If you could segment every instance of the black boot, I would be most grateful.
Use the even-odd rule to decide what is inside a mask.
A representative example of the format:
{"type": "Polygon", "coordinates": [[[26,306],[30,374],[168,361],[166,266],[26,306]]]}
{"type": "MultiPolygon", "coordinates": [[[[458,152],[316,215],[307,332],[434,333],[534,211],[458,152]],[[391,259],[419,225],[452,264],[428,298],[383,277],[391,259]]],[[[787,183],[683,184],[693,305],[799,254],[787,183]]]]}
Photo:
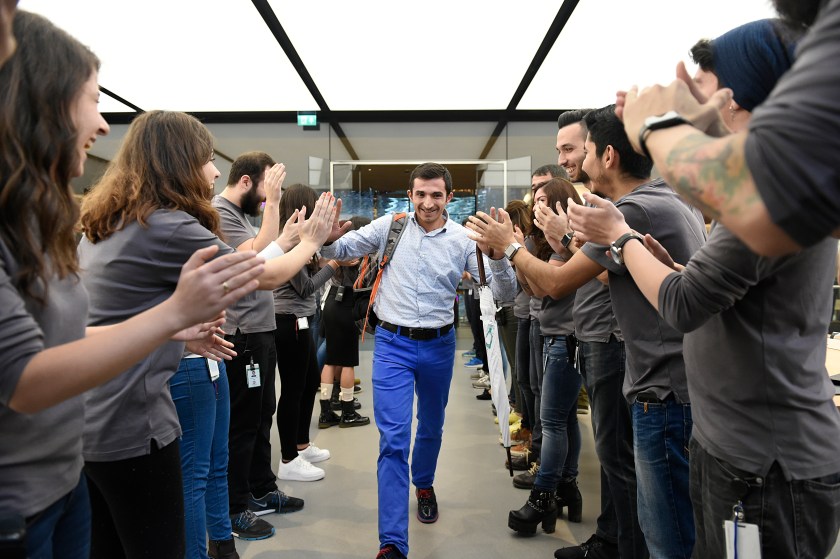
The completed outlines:
{"type": "Polygon", "coordinates": [[[319,416],[319,429],[325,429],[340,424],[341,420],[340,416],[331,410],[331,405],[329,400],[320,400],[321,412],[319,416]]]}
{"type": "Polygon", "coordinates": [[[330,399],[331,408],[335,411],[341,411],[340,396],[340,382],[334,382],[332,391],[330,399]]]}
{"type": "Polygon", "coordinates": [[[567,506],[567,517],[570,522],[580,523],[582,520],[582,498],[575,477],[568,480],[561,480],[557,487],[556,496],[558,515],[562,515],[562,509],[567,506]]]}
{"type": "Polygon", "coordinates": [[[211,559],[241,559],[236,550],[233,538],[226,540],[209,540],[208,549],[208,554],[211,559]]]}
{"type": "Polygon", "coordinates": [[[542,523],[543,530],[547,533],[553,533],[555,529],[557,516],[557,509],[554,492],[541,490],[534,488],[531,492],[529,498],[524,506],[518,510],[510,511],[508,525],[512,529],[521,534],[534,534],[538,524],[542,523]]]}
{"type": "Polygon", "coordinates": [[[354,401],[341,401],[342,411],[339,427],[344,428],[368,425],[370,421],[369,417],[362,416],[355,411],[354,405],[354,401]]]}

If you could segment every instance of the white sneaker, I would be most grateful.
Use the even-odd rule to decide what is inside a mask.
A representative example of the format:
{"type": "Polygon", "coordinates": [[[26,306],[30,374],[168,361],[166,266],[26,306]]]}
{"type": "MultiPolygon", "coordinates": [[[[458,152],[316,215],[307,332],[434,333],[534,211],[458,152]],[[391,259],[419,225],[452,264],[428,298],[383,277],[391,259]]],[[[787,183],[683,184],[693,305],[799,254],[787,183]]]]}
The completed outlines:
{"type": "Polygon", "coordinates": [[[295,481],[316,481],[325,478],[325,471],[313,465],[307,461],[299,454],[295,459],[287,463],[281,462],[278,467],[277,478],[282,480],[295,481]]]}
{"type": "Polygon", "coordinates": [[[328,460],[331,456],[329,450],[321,449],[313,444],[310,444],[305,450],[298,450],[299,457],[300,455],[307,461],[312,464],[328,460]]]}

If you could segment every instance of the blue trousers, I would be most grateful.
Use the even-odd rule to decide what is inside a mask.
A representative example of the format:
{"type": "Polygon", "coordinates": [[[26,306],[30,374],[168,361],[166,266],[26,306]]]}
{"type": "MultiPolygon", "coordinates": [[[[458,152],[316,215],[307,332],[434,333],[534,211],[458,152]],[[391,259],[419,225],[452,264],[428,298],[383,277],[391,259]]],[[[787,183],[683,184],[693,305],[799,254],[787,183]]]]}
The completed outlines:
{"type": "Polygon", "coordinates": [[[88,559],[90,551],[91,512],[86,479],[82,473],[78,485],[70,492],[41,512],[27,520],[26,554],[29,559],[88,559]]]}
{"type": "Polygon", "coordinates": [[[207,559],[207,535],[213,540],[231,539],[231,525],[229,515],[227,475],[228,457],[228,436],[230,417],[230,406],[228,380],[224,364],[219,364],[220,376],[215,382],[211,382],[207,362],[204,358],[181,359],[178,371],[170,381],[170,389],[178,414],[183,434],[180,443],[185,515],[186,559],[207,559]]]}
{"type": "Polygon", "coordinates": [[[414,397],[417,393],[417,429],[411,457],[411,479],[416,488],[427,488],[433,485],[438,457],[440,451],[445,413],[453,371],[455,344],[455,331],[451,330],[443,336],[432,340],[413,340],[377,327],[376,331],[372,378],[375,421],[380,434],[380,451],[377,464],[378,498],[378,513],[380,546],[391,544],[397,546],[404,555],[408,556],[409,455],[414,397]]]}
{"type": "Polygon", "coordinates": [[[691,557],[695,539],[692,506],[689,494],[689,443],[692,429],[691,404],[680,404],[670,398],[663,403],[647,403],[635,402],[631,408],[633,422],[634,444],[637,484],[638,521],[644,534],[651,557],[666,559],[691,557]]]}

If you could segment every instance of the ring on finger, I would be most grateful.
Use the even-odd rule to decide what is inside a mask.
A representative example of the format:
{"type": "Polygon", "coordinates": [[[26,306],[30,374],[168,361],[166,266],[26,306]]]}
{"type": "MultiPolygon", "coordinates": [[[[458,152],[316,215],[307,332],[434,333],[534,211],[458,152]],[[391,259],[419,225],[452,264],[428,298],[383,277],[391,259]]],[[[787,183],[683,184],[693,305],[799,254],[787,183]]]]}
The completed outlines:
{"type": "Polygon", "coordinates": [[[231,288],[230,287],[227,283],[226,281],[222,283],[222,287],[225,295],[228,294],[231,288]]]}

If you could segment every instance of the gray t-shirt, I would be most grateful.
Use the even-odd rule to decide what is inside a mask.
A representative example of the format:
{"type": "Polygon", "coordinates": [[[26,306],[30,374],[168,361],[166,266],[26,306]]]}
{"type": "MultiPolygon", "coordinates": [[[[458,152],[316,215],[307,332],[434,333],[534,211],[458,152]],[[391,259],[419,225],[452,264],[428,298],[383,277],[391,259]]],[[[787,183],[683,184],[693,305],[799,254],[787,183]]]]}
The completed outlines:
{"type": "Polygon", "coordinates": [[[317,290],[333,277],[335,270],[330,266],[326,265],[317,272],[312,273],[308,266],[304,266],[291,280],[274,290],[273,294],[274,302],[273,309],[276,314],[290,314],[300,318],[313,316],[317,305],[316,296],[317,290]]]}
{"type": "Polygon", "coordinates": [[[0,242],[0,349],[5,361],[0,370],[0,511],[17,513],[27,518],[45,509],[74,488],[79,482],[82,466],[82,434],[84,414],[82,396],[77,396],[34,414],[19,414],[8,407],[23,371],[31,360],[42,350],[84,338],[88,297],[78,278],[72,275],[60,281],[56,276],[48,284],[48,298],[45,306],[20,294],[11,279],[19,268],[4,243],[0,242]]]}
{"type": "Polygon", "coordinates": [[[591,280],[579,288],[575,294],[573,314],[575,329],[575,334],[578,340],[584,342],[608,342],[612,334],[621,340],[621,334],[613,310],[608,286],[604,284],[596,278],[591,280]]]}
{"type": "Polygon", "coordinates": [[[823,9],[815,24],[799,44],[796,63],[779,81],[768,99],[755,110],[751,119],[745,149],[746,159],[757,188],[774,222],[804,247],[814,244],[840,226],[840,166],[836,157],[840,150],[840,134],[836,133],[840,125],[840,80],[837,75],[838,55],[840,51],[840,0],[831,0],[823,9]]]}
{"type": "MultiPolygon", "coordinates": [[[[531,296],[529,303],[529,313],[532,318],[538,319],[542,309],[542,297],[531,296]]],[[[533,255],[536,247],[536,246],[532,238],[530,236],[525,239],[525,248],[533,255]]]]}
{"type": "MultiPolygon", "coordinates": [[[[90,326],[102,326],[122,322],[166,300],[175,290],[183,265],[197,249],[213,245],[220,246],[217,256],[234,252],[188,213],[174,210],[157,210],[148,218],[146,227],[133,222],[103,241],[93,244],[83,237],[79,249],[83,283],[90,295],[90,326]]],[[[184,342],[168,341],[118,377],[86,393],[85,405],[84,456],[87,461],[115,461],[149,454],[153,440],[158,449],[170,443],[181,434],[178,418],[169,390],[168,381],[176,371],[185,346],[184,342]]]]}
{"type": "Polygon", "coordinates": [[[519,319],[529,318],[530,314],[530,301],[531,297],[520,287],[516,295],[514,302],[514,316],[519,319]]]}
{"type": "MultiPolygon", "coordinates": [[[[682,350],[682,334],[669,326],[642,294],[624,265],[618,265],[606,254],[608,247],[588,242],[582,249],[587,256],[609,270],[609,285],[614,312],[626,344],[626,369],[624,393],[629,403],[634,403],[637,392],[651,391],[661,400],[673,394],[678,402],[689,403],[682,350]]],[[[641,234],[649,233],[663,245],[677,264],[686,262],[705,240],[706,232],[700,213],[686,205],[664,181],[658,179],[639,187],[616,202],[628,225],[641,234]]]]}
{"type": "Polygon", "coordinates": [[[831,238],[787,258],[763,258],[756,255],[720,224],[714,228],[708,242],[695,254],[682,274],[672,273],[662,284],[659,295],[660,310],[667,322],[685,333],[684,348],[694,426],[693,435],[709,453],[753,474],[766,475],[773,463],[778,461],[787,479],[808,479],[840,472],[840,416],[832,400],[834,391],[825,367],[827,333],[837,243],[831,238]]]}
{"type": "MultiPolygon", "coordinates": [[[[555,299],[549,296],[543,297],[539,316],[540,331],[543,336],[556,336],[574,334],[574,325],[572,313],[575,298],[575,294],[573,293],[559,299],[555,299]]],[[[551,260],[560,260],[560,257],[556,254],[552,254],[551,260]]]]}
{"type": "MultiPolygon", "coordinates": [[[[226,321],[222,328],[226,334],[234,334],[238,328],[244,334],[273,331],[276,327],[275,323],[271,293],[263,290],[257,290],[241,298],[237,303],[227,309],[226,321]]],[[[247,219],[245,213],[237,206],[222,196],[216,195],[211,202],[216,209],[220,217],[220,227],[223,238],[228,245],[235,249],[243,243],[256,237],[257,233],[247,219]]]]}

